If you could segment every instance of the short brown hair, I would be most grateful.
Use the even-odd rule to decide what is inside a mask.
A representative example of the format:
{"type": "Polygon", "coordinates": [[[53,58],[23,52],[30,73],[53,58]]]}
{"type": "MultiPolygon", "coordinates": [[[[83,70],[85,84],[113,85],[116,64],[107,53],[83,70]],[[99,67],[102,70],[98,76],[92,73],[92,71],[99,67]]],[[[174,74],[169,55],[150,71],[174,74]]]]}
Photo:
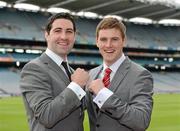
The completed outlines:
{"type": "Polygon", "coordinates": [[[66,13],[62,12],[60,13],[56,13],[58,14],[53,15],[49,18],[45,27],[45,31],[49,34],[50,31],[52,27],[53,22],[57,19],[66,19],[71,21],[73,25],[73,29],[75,33],[76,31],[76,27],[75,23],[74,18],[70,13],[66,13]]]}
{"type": "Polygon", "coordinates": [[[100,22],[97,26],[96,31],[96,37],[100,36],[99,35],[99,31],[103,29],[110,29],[115,28],[119,30],[120,30],[123,40],[126,36],[126,28],[122,21],[117,19],[118,18],[111,17],[107,17],[109,18],[105,18],[101,21],[100,22]]]}

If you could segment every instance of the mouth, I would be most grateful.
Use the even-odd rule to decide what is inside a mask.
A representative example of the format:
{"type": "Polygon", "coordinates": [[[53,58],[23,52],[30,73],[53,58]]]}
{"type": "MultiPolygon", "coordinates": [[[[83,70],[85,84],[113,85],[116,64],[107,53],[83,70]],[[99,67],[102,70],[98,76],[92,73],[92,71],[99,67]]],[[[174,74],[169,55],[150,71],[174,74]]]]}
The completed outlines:
{"type": "Polygon", "coordinates": [[[105,53],[111,54],[115,52],[115,50],[111,49],[109,50],[104,50],[105,53]]]}
{"type": "Polygon", "coordinates": [[[59,47],[60,48],[64,50],[70,49],[69,48],[69,44],[66,42],[58,42],[57,44],[59,47]]]}
{"type": "Polygon", "coordinates": [[[62,48],[68,48],[69,44],[66,42],[58,42],[57,45],[58,45],[62,48]]]}
{"type": "Polygon", "coordinates": [[[64,41],[65,42],[58,42],[56,43],[63,46],[67,46],[68,44],[68,43],[64,41]]]}

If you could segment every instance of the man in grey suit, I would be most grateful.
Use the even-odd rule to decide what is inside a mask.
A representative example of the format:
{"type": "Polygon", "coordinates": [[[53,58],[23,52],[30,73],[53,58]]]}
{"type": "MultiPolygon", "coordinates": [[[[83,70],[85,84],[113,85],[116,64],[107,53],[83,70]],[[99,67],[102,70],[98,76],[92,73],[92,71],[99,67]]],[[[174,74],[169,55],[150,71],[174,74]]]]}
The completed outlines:
{"type": "Polygon", "coordinates": [[[73,47],[75,40],[75,34],[76,30],[75,23],[72,16],[68,13],[61,13],[51,16],[47,23],[45,30],[45,38],[47,42],[47,48],[45,52],[39,57],[25,65],[22,70],[21,75],[20,86],[28,117],[28,121],[30,126],[30,131],[83,131],[83,102],[85,94],[84,88],[89,78],[88,72],[84,71],[85,70],[79,68],[74,71],[67,63],[67,56],[70,51],[73,47]]]}
{"type": "Polygon", "coordinates": [[[108,18],[104,18],[98,25],[96,29],[96,43],[103,58],[103,64],[95,68],[90,71],[90,76],[91,82],[89,83],[87,95],[87,107],[89,116],[90,126],[90,131],[145,131],[148,127],[150,123],[153,104],[153,98],[152,100],[153,90],[153,81],[152,76],[149,71],[137,64],[130,60],[123,52],[123,48],[125,44],[126,38],[126,29],[123,23],[116,18],[110,17],[108,18]]]}

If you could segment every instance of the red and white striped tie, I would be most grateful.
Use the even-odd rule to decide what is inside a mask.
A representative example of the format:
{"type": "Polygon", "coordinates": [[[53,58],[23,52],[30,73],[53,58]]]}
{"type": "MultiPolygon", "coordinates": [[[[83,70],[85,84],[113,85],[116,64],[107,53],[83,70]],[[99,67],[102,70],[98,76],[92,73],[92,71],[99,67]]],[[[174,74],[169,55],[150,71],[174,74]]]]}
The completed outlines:
{"type": "Polygon", "coordinates": [[[105,74],[103,78],[103,80],[104,86],[108,88],[110,84],[110,73],[113,71],[109,68],[106,68],[105,70],[105,74]]]}

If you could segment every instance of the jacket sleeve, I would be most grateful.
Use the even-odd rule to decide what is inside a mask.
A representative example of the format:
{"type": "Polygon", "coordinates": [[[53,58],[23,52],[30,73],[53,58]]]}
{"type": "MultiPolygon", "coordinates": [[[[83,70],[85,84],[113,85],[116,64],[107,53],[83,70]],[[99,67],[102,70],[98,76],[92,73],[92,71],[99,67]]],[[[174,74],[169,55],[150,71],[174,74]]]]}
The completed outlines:
{"type": "MultiPolygon", "coordinates": [[[[64,118],[79,107],[81,103],[77,96],[75,94],[71,89],[65,88],[58,96],[54,97],[52,91],[52,89],[51,78],[48,73],[45,69],[34,63],[28,63],[23,69],[21,73],[20,87],[24,98],[28,107],[32,112],[36,119],[43,125],[48,128],[49,128],[53,127],[56,123],[64,118]]],[[[61,86],[63,85],[58,85],[61,86]]]]}
{"type": "Polygon", "coordinates": [[[129,102],[123,102],[115,93],[107,99],[107,100],[103,105],[101,109],[102,112],[106,113],[106,114],[114,119],[118,120],[120,124],[124,125],[132,129],[133,130],[143,131],[148,127],[150,122],[152,109],[153,105],[153,101],[152,97],[153,93],[153,81],[152,76],[147,70],[143,71],[136,76],[135,80],[131,81],[132,88],[131,86],[129,90],[130,90],[129,94],[129,102]]]}

